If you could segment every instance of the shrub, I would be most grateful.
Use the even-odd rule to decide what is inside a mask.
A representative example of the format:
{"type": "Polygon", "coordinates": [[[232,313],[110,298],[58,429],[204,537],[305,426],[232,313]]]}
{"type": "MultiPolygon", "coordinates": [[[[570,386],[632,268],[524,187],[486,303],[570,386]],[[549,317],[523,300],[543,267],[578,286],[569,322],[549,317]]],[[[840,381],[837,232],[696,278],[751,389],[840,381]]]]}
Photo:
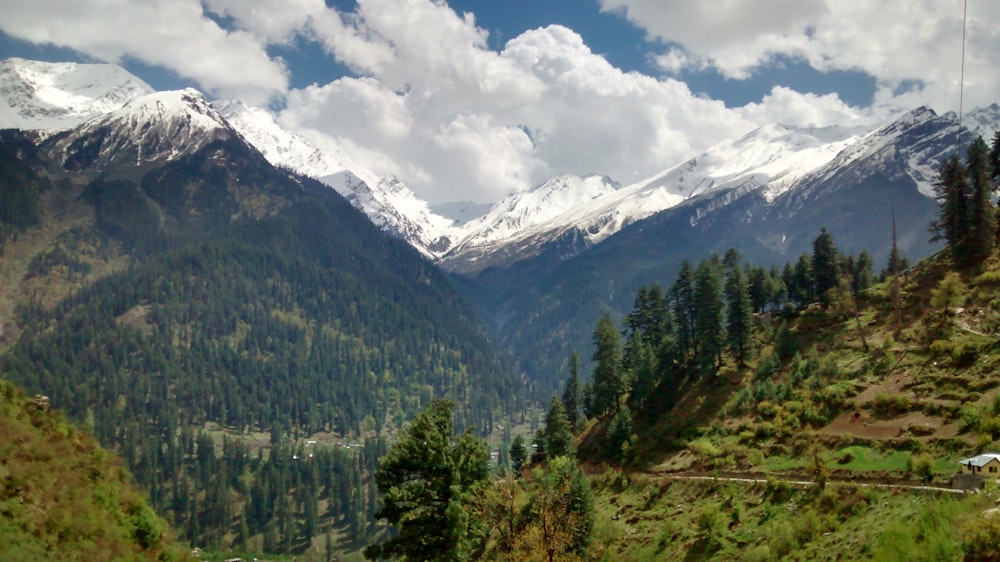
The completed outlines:
{"type": "Polygon", "coordinates": [[[701,457],[705,457],[710,458],[718,456],[723,452],[710,440],[706,438],[698,438],[688,443],[688,447],[692,452],[701,457]]]}
{"type": "Polygon", "coordinates": [[[934,458],[927,452],[912,456],[908,460],[908,471],[921,480],[928,483],[933,477],[933,472],[934,458]]]}

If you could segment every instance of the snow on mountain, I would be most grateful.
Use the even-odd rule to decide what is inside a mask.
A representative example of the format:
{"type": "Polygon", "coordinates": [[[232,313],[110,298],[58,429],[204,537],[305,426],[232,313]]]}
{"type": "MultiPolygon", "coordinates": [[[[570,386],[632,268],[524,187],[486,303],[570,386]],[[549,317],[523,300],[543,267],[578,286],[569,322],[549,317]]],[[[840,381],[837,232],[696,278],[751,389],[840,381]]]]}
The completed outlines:
{"type": "Polygon", "coordinates": [[[264,155],[270,163],[291,168],[302,174],[319,178],[347,170],[351,170],[354,175],[371,184],[377,184],[380,178],[375,174],[350,161],[342,154],[321,150],[301,136],[289,131],[278,124],[273,115],[265,109],[249,106],[237,100],[215,100],[212,106],[253,146],[264,155]]]}
{"type": "MultiPolygon", "coordinates": [[[[597,244],[629,225],[712,190],[743,186],[762,190],[767,200],[773,200],[797,179],[830,161],[857,137],[860,130],[836,127],[803,129],[779,125],[769,125],[753,131],[740,138],[719,143],[697,156],[650,178],[623,188],[601,189],[594,186],[597,176],[583,180],[552,180],[564,204],[552,203],[546,196],[551,187],[547,184],[528,194],[517,194],[499,203],[483,218],[468,225],[465,238],[443,259],[445,267],[468,273],[489,265],[498,265],[496,260],[485,260],[483,255],[504,245],[522,248],[516,252],[506,251],[504,259],[515,260],[524,257],[523,252],[536,252],[547,242],[573,237],[582,238],[585,245],[597,244]],[[539,208],[526,215],[525,208],[530,208],[531,203],[539,208]]],[[[606,186],[612,181],[600,178],[606,186]]]]}
{"type": "Polygon", "coordinates": [[[102,169],[113,164],[133,163],[136,167],[151,162],[165,162],[195,151],[215,140],[228,138],[236,133],[197,90],[189,88],[184,90],[157,92],[134,98],[120,108],[92,119],[64,134],[54,137],[52,150],[59,151],[65,166],[88,166],[97,161],[102,169]]]}
{"type": "Polygon", "coordinates": [[[509,239],[539,225],[550,224],[552,220],[569,210],[589,203],[617,190],[620,186],[608,177],[592,176],[585,178],[569,175],[555,177],[531,190],[510,195],[496,204],[483,216],[468,223],[463,229],[463,239],[455,251],[487,245],[509,239]]]}
{"type": "Polygon", "coordinates": [[[95,117],[118,109],[134,98],[154,92],[149,85],[117,65],[105,64],[51,63],[13,58],[0,61],[0,128],[41,129],[65,130],[79,125],[95,117]]]}
{"type": "MultiPolygon", "coordinates": [[[[928,197],[934,197],[933,184],[936,178],[938,165],[943,157],[955,150],[958,143],[958,131],[955,113],[939,115],[927,107],[920,107],[895,118],[862,136],[847,147],[823,168],[802,181],[801,190],[804,195],[817,186],[827,185],[835,179],[842,184],[859,181],[877,170],[892,178],[899,174],[906,174],[916,183],[918,191],[928,197]]],[[[971,140],[968,131],[963,131],[962,143],[971,140]]]]}
{"type": "Polygon", "coordinates": [[[982,136],[987,143],[990,143],[995,133],[1000,130],[1000,104],[994,103],[989,106],[974,109],[965,116],[962,121],[962,125],[970,130],[974,136],[982,136]]]}
{"type": "Polygon", "coordinates": [[[452,226],[453,221],[431,212],[427,203],[419,198],[392,174],[386,175],[376,183],[371,184],[361,179],[351,171],[346,170],[319,178],[324,183],[334,188],[356,208],[365,213],[373,223],[384,231],[404,239],[428,258],[435,259],[439,257],[451,247],[458,235],[459,230],[452,226]]]}
{"type": "Polygon", "coordinates": [[[493,203],[479,203],[471,201],[454,201],[430,205],[430,210],[434,213],[454,221],[455,226],[461,226],[486,214],[493,207],[493,203]]]}
{"type": "Polygon", "coordinates": [[[453,221],[431,212],[427,203],[421,200],[392,174],[382,177],[353,162],[344,155],[319,149],[307,140],[281,127],[270,113],[264,109],[247,106],[239,101],[218,101],[215,105],[232,126],[272,164],[288,167],[300,173],[315,177],[335,189],[384,231],[404,239],[426,256],[433,259],[449,249],[457,234],[452,225],[453,221]]]}

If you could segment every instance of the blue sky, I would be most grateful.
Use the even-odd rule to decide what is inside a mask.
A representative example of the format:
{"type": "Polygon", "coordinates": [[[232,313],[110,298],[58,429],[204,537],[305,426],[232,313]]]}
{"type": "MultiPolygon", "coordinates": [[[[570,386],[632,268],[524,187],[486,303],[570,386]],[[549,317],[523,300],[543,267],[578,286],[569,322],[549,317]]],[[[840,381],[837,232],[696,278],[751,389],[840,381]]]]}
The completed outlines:
{"type": "MultiPolygon", "coordinates": [[[[468,199],[487,201],[537,184],[556,174],[607,174],[626,184],[656,173],[716,143],[774,121],[807,127],[873,123],[922,104],[943,111],[957,109],[963,0],[888,0],[878,3],[848,3],[831,0],[509,0],[504,2],[412,0],[159,0],[122,4],[105,0],[0,1],[0,57],[117,62],[159,90],[193,85],[212,97],[237,98],[271,109],[281,125],[380,174],[393,172],[429,201],[468,199]]],[[[965,91],[967,108],[994,102],[1000,89],[1000,3],[970,0],[965,91]]]]}

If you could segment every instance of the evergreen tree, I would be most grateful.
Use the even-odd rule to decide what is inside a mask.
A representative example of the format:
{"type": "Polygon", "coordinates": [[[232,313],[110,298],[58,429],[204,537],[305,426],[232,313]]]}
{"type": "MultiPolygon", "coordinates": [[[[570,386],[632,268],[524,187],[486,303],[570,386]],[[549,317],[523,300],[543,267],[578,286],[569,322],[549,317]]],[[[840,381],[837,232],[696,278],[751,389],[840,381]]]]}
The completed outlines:
{"type": "Polygon", "coordinates": [[[730,352],[740,365],[744,365],[752,352],[753,314],[749,288],[742,268],[735,267],[728,271],[725,288],[726,310],[727,322],[726,326],[727,342],[730,352]]]}
{"type": "Polygon", "coordinates": [[[838,287],[839,283],[839,272],[837,252],[832,236],[824,228],[820,228],[820,233],[813,242],[812,265],[812,275],[815,294],[825,309],[831,303],[827,292],[831,289],[838,287]]]}
{"type": "Polygon", "coordinates": [[[523,467],[527,459],[527,450],[524,438],[520,435],[516,435],[510,445],[510,456],[512,468],[516,477],[520,478],[523,467]]]}
{"type": "Polygon", "coordinates": [[[467,560],[475,547],[476,536],[471,536],[469,522],[462,507],[472,487],[487,477],[489,459],[485,444],[468,432],[455,438],[452,417],[452,402],[438,399],[416,416],[381,461],[374,477],[383,496],[383,507],[375,514],[397,528],[398,534],[365,549],[365,557],[373,560],[398,556],[406,560],[467,560]]]}
{"type": "Polygon", "coordinates": [[[562,395],[562,401],[571,427],[571,431],[575,434],[579,427],[580,402],[579,389],[579,355],[574,351],[569,358],[569,370],[570,374],[562,395]]]}
{"type": "Polygon", "coordinates": [[[997,225],[996,210],[991,200],[993,188],[992,173],[993,164],[990,160],[989,149],[982,137],[978,137],[968,148],[966,160],[970,199],[970,229],[968,233],[970,258],[971,264],[979,264],[994,251],[997,235],[997,225]]]}
{"type": "Polygon", "coordinates": [[[993,178],[993,187],[994,191],[1000,187],[1000,131],[994,131],[993,136],[993,143],[990,147],[990,177],[993,178]]]}
{"type": "Polygon", "coordinates": [[[763,312],[769,303],[771,298],[770,291],[768,273],[765,268],[758,266],[750,267],[747,274],[749,287],[749,292],[751,307],[753,312],[758,313],[763,312]]]}
{"type": "Polygon", "coordinates": [[[866,290],[872,285],[874,277],[873,268],[874,264],[871,256],[867,250],[862,250],[855,262],[851,277],[851,289],[854,294],[857,295],[866,290]]]}
{"type": "Polygon", "coordinates": [[[575,454],[572,441],[573,435],[562,401],[554,397],[550,400],[550,406],[545,418],[545,450],[549,459],[560,456],[571,456],[575,454]]]}
{"type": "Polygon", "coordinates": [[[722,353],[725,342],[725,331],[723,321],[723,299],[722,280],[717,255],[700,263],[695,273],[694,303],[695,307],[695,335],[699,343],[695,359],[701,373],[714,375],[721,366],[722,353]]]}
{"type": "Polygon", "coordinates": [[[961,267],[965,267],[970,261],[966,235],[970,230],[969,217],[969,209],[971,205],[965,168],[955,155],[941,162],[938,171],[938,180],[934,185],[939,204],[938,213],[932,225],[933,236],[931,241],[944,240],[950,248],[954,262],[961,267]]]}
{"type": "Polygon", "coordinates": [[[666,333],[669,318],[665,299],[658,283],[650,286],[644,286],[639,289],[632,310],[625,318],[626,335],[637,331],[646,343],[654,345],[658,343],[666,333]]]}
{"type": "Polygon", "coordinates": [[[623,362],[625,370],[628,374],[627,378],[631,381],[631,389],[629,401],[638,408],[652,395],[657,382],[657,371],[656,358],[652,347],[642,338],[638,332],[632,332],[629,337],[623,362]]]}
{"type": "Polygon", "coordinates": [[[813,299],[813,287],[812,266],[811,257],[807,254],[803,253],[798,259],[794,266],[786,266],[786,270],[789,271],[789,279],[785,279],[786,286],[789,300],[793,302],[800,308],[808,305],[813,299]]]}
{"type": "Polygon", "coordinates": [[[785,290],[784,300],[788,302],[793,302],[797,303],[795,296],[796,296],[796,281],[794,269],[790,262],[786,262],[782,270],[781,277],[785,290]]]}
{"type": "Polygon", "coordinates": [[[593,334],[594,350],[592,359],[595,363],[592,379],[593,383],[593,414],[597,416],[617,412],[620,407],[621,397],[625,391],[622,370],[622,348],[620,335],[610,312],[605,312],[600,318],[593,334]]]}
{"type": "Polygon", "coordinates": [[[677,349],[684,359],[690,358],[697,352],[698,342],[695,336],[695,329],[694,318],[695,314],[694,293],[694,272],[690,264],[685,260],[682,264],[677,277],[669,292],[674,321],[676,326],[677,349]]]}
{"type": "Polygon", "coordinates": [[[779,273],[777,267],[772,265],[768,272],[768,276],[767,285],[769,297],[769,304],[772,310],[779,309],[786,300],[786,293],[787,289],[785,285],[783,273],[779,273]]]}
{"type": "Polygon", "coordinates": [[[633,430],[632,419],[632,412],[628,407],[624,407],[615,416],[609,425],[608,431],[605,440],[605,455],[610,459],[619,461],[623,460],[626,451],[630,442],[633,430]]]}

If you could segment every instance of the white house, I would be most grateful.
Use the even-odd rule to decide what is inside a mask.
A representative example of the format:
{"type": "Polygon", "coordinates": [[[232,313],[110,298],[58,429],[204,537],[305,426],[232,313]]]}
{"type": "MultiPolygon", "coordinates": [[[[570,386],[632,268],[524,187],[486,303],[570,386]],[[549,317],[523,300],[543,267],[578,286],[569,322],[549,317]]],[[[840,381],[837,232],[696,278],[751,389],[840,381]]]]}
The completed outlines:
{"type": "Polygon", "coordinates": [[[962,474],[973,474],[985,476],[992,476],[996,477],[1000,476],[1000,453],[984,453],[976,456],[960,460],[959,462],[962,467],[962,474]]]}

